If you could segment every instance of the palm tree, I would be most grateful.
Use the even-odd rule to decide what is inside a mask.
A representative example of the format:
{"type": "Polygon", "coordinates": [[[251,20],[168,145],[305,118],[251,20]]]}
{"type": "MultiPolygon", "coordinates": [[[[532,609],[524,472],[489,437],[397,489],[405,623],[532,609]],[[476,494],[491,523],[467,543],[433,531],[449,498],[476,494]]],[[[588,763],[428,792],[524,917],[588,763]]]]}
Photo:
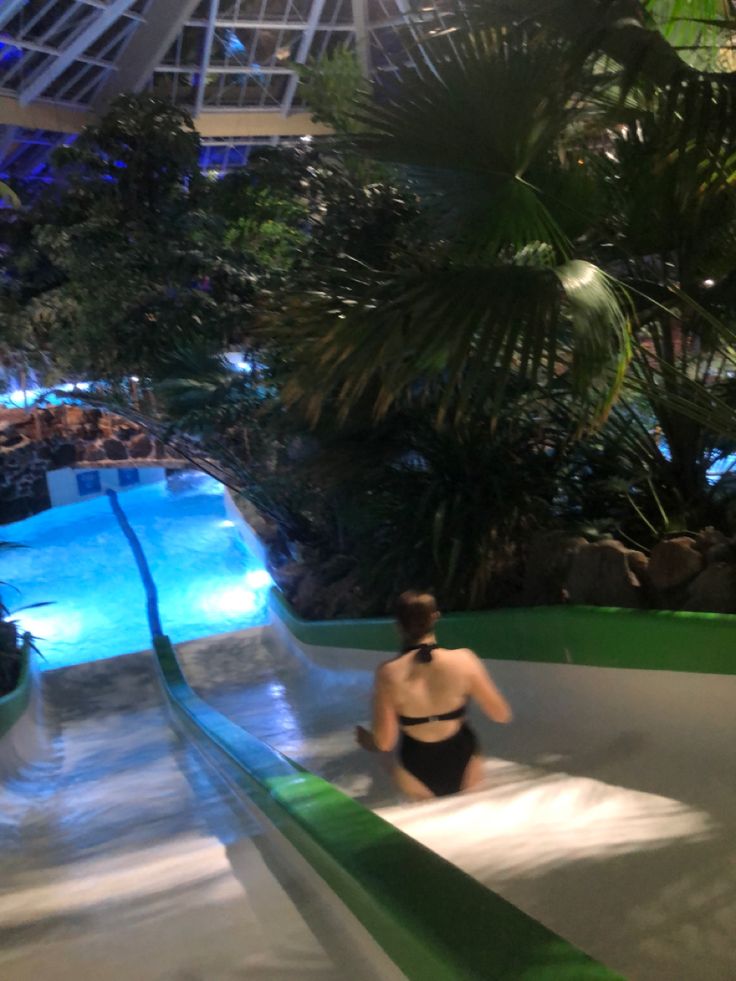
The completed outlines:
{"type": "MultiPolygon", "coordinates": [[[[714,326],[713,312],[697,313],[703,299],[680,268],[666,266],[666,276],[626,284],[633,267],[650,267],[653,255],[669,256],[671,242],[626,242],[627,229],[608,250],[600,232],[608,226],[614,188],[626,193],[624,134],[654,133],[660,157],[643,163],[664,167],[670,184],[656,187],[665,209],[685,208],[683,219],[700,238],[698,249],[716,245],[705,216],[716,210],[720,237],[734,232],[732,207],[733,79],[729,73],[697,71],[651,19],[664,4],[594,2],[587,6],[608,12],[596,27],[573,0],[545,3],[524,0],[455,8],[452,27],[441,32],[425,24],[424,61],[400,73],[399,83],[355,111],[365,135],[357,137],[362,150],[401,169],[418,193],[431,233],[390,270],[368,269],[346,262],[337,281],[332,273],[295,319],[295,372],[286,396],[309,405],[314,417],[334,392],[346,413],[369,393],[379,416],[408,389],[435,378],[444,382],[446,397],[440,412],[452,405],[461,414],[491,398],[497,412],[510,377],[550,382],[563,371],[573,380],[589,420],[602,420],[619,392],[642,326],[652,337],[657,314],[688,320],[688,330],[714,326]],[[630,30],[647,33],[647,56],[634,73],[630,57],[614,62],[612,39],[630,30]],[[621,25],[623,9],[638,16],[621,25]],[[642,285],[655,287],[642,301],[642,285]]],[[[703,53],[724,25],[690,25],[672,16],[664,26],[697,43],[679,46],[703,53]]],[[[637,184],[641,225],[646,224],[646,188],[659,182],[654,168],[637,184]]],[[[665,232],[666,210],[656,230],[665,232]]],[[[707,11],[717,13],[722,7],[713,1],[707,11]]]]}
{"type": "Polygon", "coordinates": [[[347,410],[371,388],[379,415],[419,377],[442,377],[447,389],[446,411],[451,401],[459,413],[491,394],[497,410],[511,371],[522,380],[556,376],[564,350],[575,352],[569,366],[582,395],[593,380],[608,376],[597,406],[606,405],[617,387],[629,354],[629,314],[623,294],[602,268],[584,257],[577,241],[589,228],[592,181],[574,157],[560,153],[567,137],[589,112],[588,105],[601,85],[586,51],[562,40],[533,36],[524,30],[481,29],[430,39],[432,66],[402,73],[400,90],[359,113],[366,132],[359,140],[364,152],[401,168],[420,196],[431,233],[389,271],[346,265],[341,279],[328,283],[298,321],[296,360],[303,359],[308,373],[295,376],[287,395],[311,398],[310,381],[317,366],[323,393],[337,392],[347,410]]]}

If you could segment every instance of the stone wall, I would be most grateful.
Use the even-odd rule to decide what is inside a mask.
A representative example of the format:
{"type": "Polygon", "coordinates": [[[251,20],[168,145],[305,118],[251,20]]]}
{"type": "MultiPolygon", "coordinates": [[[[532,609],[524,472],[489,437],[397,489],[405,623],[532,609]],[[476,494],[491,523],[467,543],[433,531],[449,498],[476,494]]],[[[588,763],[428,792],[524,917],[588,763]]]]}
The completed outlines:
{"type": "Polygon", "coordinates": [[[611,538],[593,542],[561,532],[542,533],[533,543],[528,556],[522,601],[524,605],[545,605],[566,602],[578,605],[736,614],[736,539],[729,538],[713,528],[707,528],[696,534],[673,534],[658,542],[647,555],[611,538]]]}
{"type": "Polygon", "coordinates": [[[50,507],[46,477],[46,472],[64,467],[120,465],[136,466],[150,462],[166,466],[179,462],[173,453],[139,427],[116,415],[93,408],[73,405],[64,405],[47,408],[0,410],[0,523],[17,521],[50,507]]]}

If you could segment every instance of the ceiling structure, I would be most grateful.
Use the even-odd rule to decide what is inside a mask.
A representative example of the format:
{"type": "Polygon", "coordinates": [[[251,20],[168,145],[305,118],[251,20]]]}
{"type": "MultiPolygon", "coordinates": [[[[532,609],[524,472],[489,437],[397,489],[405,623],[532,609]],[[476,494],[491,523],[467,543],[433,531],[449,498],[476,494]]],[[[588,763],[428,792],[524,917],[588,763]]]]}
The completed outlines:
{"type": "Polygon", "coordinates": [[[54,147],[71,141],[82,126],[100,113],[119,93],[149,91],[189,110],[203,139],[203,168],[219,170],[245,165],[251,147],[323,135],[327,129],[314,123],[301,98],[296,65],[325,55],[341,44],[355,49],[366,73],[393,72],[420,54],[416,26],[426,13],[442,17],[432,0],[412,9],[412,0],[0,0],[0,177],[45,178],[49,154],[54,147]]]}

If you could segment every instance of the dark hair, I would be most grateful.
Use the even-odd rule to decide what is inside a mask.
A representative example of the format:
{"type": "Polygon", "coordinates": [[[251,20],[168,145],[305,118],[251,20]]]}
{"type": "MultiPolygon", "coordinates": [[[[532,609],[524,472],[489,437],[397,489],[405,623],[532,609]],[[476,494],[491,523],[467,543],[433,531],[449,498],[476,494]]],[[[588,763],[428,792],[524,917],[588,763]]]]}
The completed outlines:
{"type": "Polygon", "coordinates": [[[434,596],[429,593],[410,590],[401,594],[398,599],[396,609],[396,618],[399,626],[407,642],[412,643],[418,641],[433,630],[437,612],[437,604],[434,596]]]}

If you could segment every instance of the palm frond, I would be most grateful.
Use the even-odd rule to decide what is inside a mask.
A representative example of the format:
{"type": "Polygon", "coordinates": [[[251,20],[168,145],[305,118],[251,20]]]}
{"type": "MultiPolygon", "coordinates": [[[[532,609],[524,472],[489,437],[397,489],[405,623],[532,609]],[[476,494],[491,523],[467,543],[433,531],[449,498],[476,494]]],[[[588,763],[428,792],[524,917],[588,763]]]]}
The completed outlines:
{"type": "MultiPolygon", "coordinates": [[[[688,0],[629,0],[623,3],[610,0],[495,0],[492,4],[484,0],[465,0],[461,9],[456,9],[449,22],[457,29],[474,30],[484,27],[507,28],[512,25],[566,39],[585,50],[606,55],[621,67],[625,76],[632,82],[641,79],[656,85],[665,86],[684,73],[696,74],[697,70],[691,67],[664,32],[673,28],[675,22],[668,5],[682,6],[688,0]]],[[[719,0],[704,0],[709,12],[719,0]]],[[[442,25],[447,29],[447,17],[442,25]]]]}
{"type": "MultiPolygon", "coordinates": [[[[426,43],[433,66],[402,71],[394,95],[380,94],[374,105],[355,111],[364,132],[358,140],[359,147],[374,158],[403,166],[419,187],[424,204],[455,218],[454,241],[470,237],[475,248],[493,254],[503,247],[519,248],[535,240],[550,243],[561,260],[573,254],[566,228],[571,200],[582,198],[577,188],[570,187],[564,195],[567,208],[558,208],[563,189],[560,160],[556,153],[562,132],[568,128],[595,76],[585,70],[587,54],[566,43],[537,43],[522,31],[488,31],[437,37],[426,43]]],[[[565,180],[581,183],[586,175],[574,170],[565,180]]]]}
{"type": "Polygon", "coordinates": [[[727,0],[700,0],[696,8],[690,0],[643,0],[643,4],[654,24],[668,42],[687,64],[696,69],[704,71],[732,71],[734,67],[726,55],[725,50],[731,41],[736,25],[727,0]]]}
{"type": "Polygon", "coordinates": [[[604,419],[621,391],[632,354],[631,339],[631,320],[632,306],[627,294],[618,284],[595,265],[581,260],[575,260],[560,267],[556,270],[564,291],[566,305],[572,326],[572,379],[581,395],[587,391],[590,404],[589,424],[595,425],[604,419]]]}
{"type": "Polygon", "coordinates": [[[369,396],[380,419],[397,400],[435,380],[441,381],[444,392],[438,403],[441,416],[452,406],[460,416],[477,402],[489,403],[497,413],[510,378],[535,381],[543,376],[552,381],[560,369],[559,357],[563,341],[570,342],[577,352],[571,368],[581,393],[614,366],[615,383],[609,383],[604,400],[608,405],[628,357],[628,317],[623,298],[611,280],[591,263],[576,261],[556,268],[514,265],[421,267],[385,274],[364,270],[361,278],[346,275],[339,290],[315,298],[300,312],[298,330],[293,333],[295,363],[299,366],[285,388],[286,399],[303,403],[312,419],[317,419],[326,401],[335,396],[343,416],[369,396]]]}

